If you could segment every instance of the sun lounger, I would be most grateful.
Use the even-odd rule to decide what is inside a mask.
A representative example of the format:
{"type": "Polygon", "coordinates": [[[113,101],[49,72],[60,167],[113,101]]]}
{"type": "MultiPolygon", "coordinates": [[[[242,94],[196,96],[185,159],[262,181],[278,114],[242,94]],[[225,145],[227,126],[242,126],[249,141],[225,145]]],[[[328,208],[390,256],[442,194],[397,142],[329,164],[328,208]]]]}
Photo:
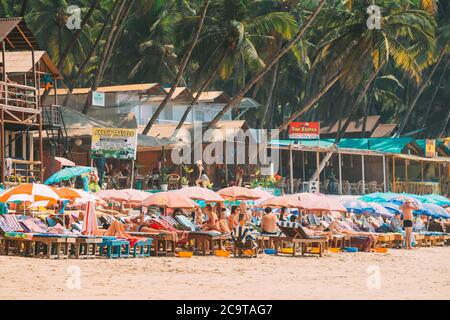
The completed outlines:
{"type": "Polygon", "coordinates": [[[177,221],[189,231],[195,231],[198,229],[186,216],[178,215],[180,216],[176,216],[177,221]]]}
{"type": "Polygon", "coordinates": [[[195,231],[189,233],[189,240],[192,244],[194,254],[195,253],[200,254],[205,256],[209,254],[214,255],[216,249],[222,249],[224,245],[225,240],[229,239],[229,236],[221,234],[221,233],[213,231],[207,232],[195,231]]]}
{"type": "Polygon", "coordinates": [[[146,257],[150,257],[152,252],[152,245],[153,239],[151,238],[147,238],[141,240],[134,244],[134,245],[131,251],[131,255],[135,258],[146,257]]]}
{"type": "Polygon", "coordinates": [[[326,237],[310,235],[305,228],[298,223],[294,222],[279,222],[278,225],[280,229],[286,237],[276,237],[273,239],[275,244],[275,248],[277,251],[277,255],[281,250],[281,246],[283,242],[292,243],[293,247],[292,255],[295,256],[296,252],[296,245],[300,243],[301,249],[301,254],[303,255],[307,253],[307,249],[309,244],[315,244],[319,249],[315,252],[310,252],[320,255],[318,256],[323,256],[323,253],[327,246],[327,239],[326,237]]]}
{"type": "Polygon", "coordinates": [[[63,235],[47,234],[35,234],[32,239],[35,244],[34,256],[37,257],[52,259],[68,259],[70,252],[70,247],[76,243],[76,237],[72,236],[63,235]]]}
{"type": "Polygon", "coordinates": [[[95,259],[97,255],[97,249],[99,245],[103,242],[103,237],[87,236],[77,236],[76,240],[72,247],[72,257],[79,259],[95,259]]]}
{"type": "Polygon", "coordinates": [[[107,257],[108,259],[123,258],[129,258],[130,254],[130,243],[128,240],[113,238],[103,238],[102,242],[99,245],[100,249],[99,251],[101,256],[107,257]]]}
{"type": "Polygon", "coordinates": [[[4,215],[6,222],[10,227],[12,230],[13,231],[24,231],[24,227],[22,226],[17,218],[17,216],[12,214],[7,214],[9,215],[4,215]]]}

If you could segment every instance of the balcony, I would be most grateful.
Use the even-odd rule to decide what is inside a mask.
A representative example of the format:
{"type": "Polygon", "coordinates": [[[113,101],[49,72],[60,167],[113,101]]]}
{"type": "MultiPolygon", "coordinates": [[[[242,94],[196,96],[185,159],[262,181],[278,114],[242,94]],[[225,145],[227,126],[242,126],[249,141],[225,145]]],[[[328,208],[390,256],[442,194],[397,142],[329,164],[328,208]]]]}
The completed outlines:
{"type": "Polygon", "coordinates": [[[3,81],[0,81],[0,107],[6,108],[12,110],[23,111],[23,109],[27,109],[37,111],[38,109],[38,99],[37,92],[36,88],[28,86],[12,83],[7,83],[3,81]]]}

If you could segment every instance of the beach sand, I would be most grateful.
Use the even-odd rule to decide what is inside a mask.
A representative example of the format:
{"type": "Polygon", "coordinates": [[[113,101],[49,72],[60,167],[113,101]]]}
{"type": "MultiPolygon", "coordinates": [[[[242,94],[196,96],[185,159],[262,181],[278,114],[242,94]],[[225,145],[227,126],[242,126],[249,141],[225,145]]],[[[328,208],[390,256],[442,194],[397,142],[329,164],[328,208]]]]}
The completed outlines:
{"type": "Polygon", "coordinates": [[[324,258],[312,257],[270,256],[262,255],[257,259],[244,259],[209,257],[194,257],[190,259],[174,258],[160,258],[109,260],[46,260],[16,257],[0,257],[1,272],[0,277],[0,299],[229,299],[233,300],[246,299],[444,299],[450,299],[450,247],[436,247],[434,248],[420,248],[412,251],[400,250],[390,250],[388,254],[346,253],[337,254],[329,253],[324,258]],[[79,290],[73,276],[80,272],[79,290]]]}

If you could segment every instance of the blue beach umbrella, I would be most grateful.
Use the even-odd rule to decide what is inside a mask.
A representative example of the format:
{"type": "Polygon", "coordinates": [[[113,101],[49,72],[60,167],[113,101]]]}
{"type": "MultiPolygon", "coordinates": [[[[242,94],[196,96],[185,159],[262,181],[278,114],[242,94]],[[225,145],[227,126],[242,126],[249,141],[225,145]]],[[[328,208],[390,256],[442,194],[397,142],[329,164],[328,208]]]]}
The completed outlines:
{"type": "Polygon", "coordinates": [[[435,194],[429,194],[431,195],[427,195],[421,196],[422,200],[422,202],[426,203],[430,203],[435,204],[442,207],[449,207],[450,205],[450,200],[447,198],[443,196],[435,194]]]}
{"type": "Polygon", "coordinates": [[[367,202],[375,202],[377,203],[388,202],[390,201],[399,195],[396,193],[389,192],[387,193],[377,192],[375,193],[367,194],[359,198],[361,200],[367,202]]]}
{"type": "Polygon", "coordinates": [[[359,200],[355,199],[357,200],[347,200],[340,203],[348,210],[346,211],[357,214],[360,214],[365,212],[370,213],[374,213],[375,211],[374,207],[373,207],[365,201],[359,200]]]}
{"type": "Polygon", "coordinates": [[[380,204],[375,202],[368,202],[368,204],[374,208],[374,213],[378,215],[380,215],[384,218],[390,218],[394,217],[394,213],[391,212],[386,208],[380,204]]]}
{"type": "Polygon", "coordinates": [[[391,202],[384,202],[379,204],[381,205],[385,208],[391,213],[395,215],[396,214],[401,214],[401,211],[399,205],[396,204],[391,202]]]}
{"type": "Polygon", "coordinates": [[[64,181],[70,180],[72,178],[80,176],[85,173],[92,171],[92,167],[86,167],[79,166],[75,167],[71,167],[63,169],[57,172],[47,179],[44,184],[46,185],[50,185],[64,181]]]}
{"type": "Polygon", "coordinates": [[[434,218],[442,218],[446,219],[450,218],[450,214],[442,207],[438,205],[430,203],[424,203],[423,206],[424,209],[428,214],[429,215],[434,218]]]}

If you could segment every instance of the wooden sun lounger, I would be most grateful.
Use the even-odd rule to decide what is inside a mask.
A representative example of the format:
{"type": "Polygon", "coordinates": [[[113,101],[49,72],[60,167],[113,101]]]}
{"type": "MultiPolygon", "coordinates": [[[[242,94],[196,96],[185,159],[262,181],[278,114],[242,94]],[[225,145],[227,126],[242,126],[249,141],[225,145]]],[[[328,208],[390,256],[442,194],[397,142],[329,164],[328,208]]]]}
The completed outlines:
{"type": "Polygon", "coordinates": [[[76,243],[76,237],[58,236],[43,236],[37,235],[33,236],[32,240],[35,244],[34,256],[36,257],[52,259],[67,259],[69,256],[71,246],[76,243]]]}
{"type": "Polygon", "coordinates": [[[216,248],[222,249],[224,245],[224,241],[230,238],[228,235],[215,235],[204,232],[189,232],[189,241],[193,243],[192,247],[194,252],[200,254],[204,256],[209,255],[214,255],[216,248]]]}
{"type": "Polygon", "coordinates": [[[323,256],[323,252],[328,248],[328,241],[326,237],[312,237],[308,236],[302,226],[296,223],[295,222],[294,226],[286,226],[279,224],[280,230],[287,236],[283,237],[274,237],[272,240],[274,241],[277,254],[281,251],[281,246],[283,242],[289,242],[293,244],[293,249],[292,256],[296,255],[297,244],[300,244],[302,257],[306,253],[316,254],[308,251],[308,245],[312,244],[317,246],[319,248],[319,252],[317,254],[321,257],[323,256]]]}
{"type": "Polygon", "coordinates": [[[72,248],[73,257],[77,259],[95,259],[97,255],[97,248],[103,241],[102,237],[77,237],[75,243],[73,243],[72,248]]]}
{"type": "Polygon", "coordinates": [[[5,237],[4,240],[4,254],[7,255],[25,256],[28,257],[34,256],[34,241],[31,239],[5,237]]]}
{"type": "Polygon", "coordinates": [[[164,234],[166,233],[159,234],[153,233],[135,232],[128,232],[132,236],[148,238],[152,238],[152,245],[155,257],[162,256],[175,256],[176,250],[176,244],[174,236],[171,234],[164,234]]]}

